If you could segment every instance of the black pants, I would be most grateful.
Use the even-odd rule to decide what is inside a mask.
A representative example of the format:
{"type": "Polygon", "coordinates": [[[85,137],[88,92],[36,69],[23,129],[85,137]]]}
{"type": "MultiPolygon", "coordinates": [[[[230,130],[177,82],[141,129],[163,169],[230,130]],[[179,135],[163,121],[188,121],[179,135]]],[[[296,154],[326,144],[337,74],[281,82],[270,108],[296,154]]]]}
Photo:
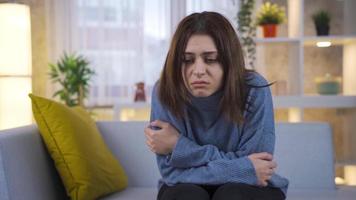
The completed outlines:
{"type": "Polygon", "coordinates": [[[174,186],[168,186],[164,184],[160,189],[158,193],[157,200],[211,200],[209,199],[216,200],[284,200],[285,196],[283,192],[278,188],[266,187],[260,187],[239,183],[229,183],[221,185],[199,185],[193,184],[186,183],[182,184],[178,184],[174,186]]]}

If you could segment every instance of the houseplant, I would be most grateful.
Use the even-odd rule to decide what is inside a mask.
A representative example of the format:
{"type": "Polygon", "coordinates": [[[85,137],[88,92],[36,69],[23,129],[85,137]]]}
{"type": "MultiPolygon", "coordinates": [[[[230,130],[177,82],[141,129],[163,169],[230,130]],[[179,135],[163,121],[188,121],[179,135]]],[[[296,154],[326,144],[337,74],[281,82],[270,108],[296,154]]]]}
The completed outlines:
{"type": "Polygon", "coordinates": [[[327,35],[329,35],[330,23],[331,17],[329,13],[327,11],[323,10],[320,10],[318,11],[312,15],[312,17],[316,30],[318,36],[327,35]]]}
{"type": "Polygon", "coordinates": [[[59,90],[54,93],[53,97],[59,96],[60,100],[64,101],[66,105],[71,106],[78,106],[76,105],[84,106],[83,100],[87,97],[89,89],[89,82],[92,76],[96,73],[89,68],[89,63],[87,59],[82,56],[74,54],[70,54],[64,53],[64,55],[58,60],[56,64],[49,64],[50,70],[49,74],[51,79],[53,83],[59,83],[61,87],[59,90]]]}
{"type": "Polygon", "coordinates": [[[269,2],[265,2],[261,7],[257,14],[256,19],[256,24],[261,26],[263,27],[263,31],[264,37],[276,37],[277,33],[277,25],[278,25],[284,22],[286,17],[285,14],[285,10],[284,8],[277,5],[278,4],[273,4],[269,2]]]}
{"type": "Polygon", "coordinates": [[[252,19],[252,15],[255,5],[255,0],[241,0],[240,3],[240,9],[237,15],[238,29],[239,35],[241,39],[242,46],[247,60],[246,65],[247,63],[248,67],[254,69],[254,65],[256,57],[256,44],[254,40],[254,38],[256,35],[256,26],[253,21],[252,19]]]}

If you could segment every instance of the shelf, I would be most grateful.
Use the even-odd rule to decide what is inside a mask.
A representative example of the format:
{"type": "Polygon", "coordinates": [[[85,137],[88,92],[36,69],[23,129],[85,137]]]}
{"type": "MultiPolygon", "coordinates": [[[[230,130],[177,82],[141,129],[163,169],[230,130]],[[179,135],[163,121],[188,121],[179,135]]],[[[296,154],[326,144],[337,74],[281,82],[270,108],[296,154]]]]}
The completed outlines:
{"type": "Polygon", "coordinates": [[[351,160],[349,161],[338,161],[335,163],[336,167],[341,166],[339,167],[347,166],[351,166],[349,165],[356,166],[356,161],[355,160],[351,160]]]}
{"type": "Polygon", "coordinates": [[[317,42],[319,42],[328,41],[332,43],[332,45],[343,45],[352,43],[356,43],[356,35],[351,35],[339,36],[333,35],[335,36],[307,36],[300,38],[277,37],[273,38],[254,38],[256,44],[280,43],[296,43],[301,41],[307,46],[315,46],[317,42]]]}
{"type": "Polygon", "coordinates": [[[117,101],[119,102],[114,104],[114,120],[127,121],[137,121],[148,120],[149,118],[149,111],[151,107],[151,105],[149,101],[143,102],[123,101],[117,101]],[[129,112],[127,113],[123,113],[124,110],[129,110],[129,112]],[[135,112],[139,110],[143,111],[139,113],[135,112]]]}
{"type": "Polygon", "coordinates": [[[356,96],[333,95],[306,95],[302,96],[275,96],[273,97],[274,107],[277,108],[290,108],[294,107],[307,108],[351,108],[356,107],[356,96]]]}
{"type": "Polygon", "coordinates": [[[344,36],[307,36],[303,38],[303,42],[305,46],[316,46],[317,41],[318,42],[322,42],[326,41],[331,42],[331,45],[343,45],[352,43],[356,43],[356,35],[348,35],[344,36]]]}
{"type": "Polygon", "coordinates": [[[150,107],[150,102],[122,102],[114,104],[114,109],[130,108],[135,109],[145,108],[150,107]]]}
{"type": "Polygon", "coordinates": [[[280,37],[276,37],[274,38],[256,38],[254,39],[256,43],[256,44],[273,43],[296,43],[300,41],[300,39],[296,38],[280,37]]]}

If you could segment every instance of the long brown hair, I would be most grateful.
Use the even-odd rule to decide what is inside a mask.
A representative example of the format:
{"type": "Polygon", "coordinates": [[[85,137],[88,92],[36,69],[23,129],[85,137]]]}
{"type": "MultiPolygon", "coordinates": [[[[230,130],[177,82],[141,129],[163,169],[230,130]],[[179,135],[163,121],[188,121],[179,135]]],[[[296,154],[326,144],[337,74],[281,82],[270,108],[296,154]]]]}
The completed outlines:
{"type": "Polygon", "coordinates": [[[218,54],[218,59],[223,69],[224,74],[223,77],[222,89],[224,94],[220,102],[220,111],[226,116],[228,120],[238,123],[243,122],[243,114],[245,107],[248,92],[247,90],[245,76],[247,72],[252,71],[245,68],[244,58],[240,42],[234,29],[228,20],[220,14],[215,12],[204,12],[200,13],[194,13],[184,18],[179,24],[176,31],[173,36],[161,76],[159,81],[158,96],[162,104],[174,115],[178,118],[182,118],[184,114],[184,105],[190,103],[189,92],[184,83],[182,72],[183,61],[183,57],[189,38],[194,34],[202,34],[209,35],[213,40],[217,48],[218,54]]]}

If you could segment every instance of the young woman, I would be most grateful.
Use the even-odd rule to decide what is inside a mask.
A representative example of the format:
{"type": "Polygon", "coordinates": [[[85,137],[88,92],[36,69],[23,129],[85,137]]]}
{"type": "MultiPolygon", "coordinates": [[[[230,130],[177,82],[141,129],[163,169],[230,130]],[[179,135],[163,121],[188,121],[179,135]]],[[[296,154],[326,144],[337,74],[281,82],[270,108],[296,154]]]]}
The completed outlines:
{"type": "Polygon", "coordinates": [[[288,180],[274,173],[277,165],[273,160],[273,155],[275,140],[274,119],[272,99],[268,83],[261,75],[245,68],[242,50],[239,40],[233,28],[226,18],[216,12],[203,12],[189,15],[181,21],[173,37],[161,77],[155,86],[152,94],[151,123],[145,130],[148,146],[152,152],[156,153],[158,166],[162,177],[159,181],[158,200],[206,200],[210,199],[217,200],[269,199],[278,200],[285,199],[288,186],[288,180]]]}

